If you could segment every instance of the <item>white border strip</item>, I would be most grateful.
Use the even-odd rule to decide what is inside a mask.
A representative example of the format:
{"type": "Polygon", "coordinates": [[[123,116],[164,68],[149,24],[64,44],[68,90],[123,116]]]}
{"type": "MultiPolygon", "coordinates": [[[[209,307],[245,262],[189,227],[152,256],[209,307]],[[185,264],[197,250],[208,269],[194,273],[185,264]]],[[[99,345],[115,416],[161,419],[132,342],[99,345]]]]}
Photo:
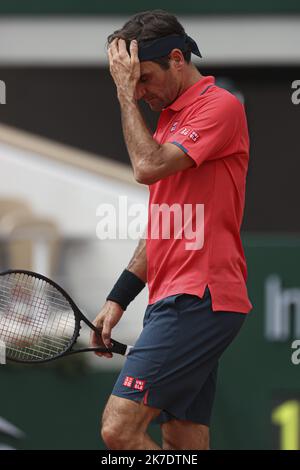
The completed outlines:
{"type": "MultiPolygon", "coordinates": [[[[103,17],[58,17],[4,18],[0,19],[0,65],[88,65],[107,65],[107,61],[105,45],[107,36],[112,32],[122,26],[128,18],[124,17],[107,16],[103,17]]],[[[178,17],[183,24],[187,32],[197,41],[204,58],[201,62],[203,65],[210,64],[222,65],[239,64],[300,64],[300,15],[279,17],[263,16],[248,16],[178,17]]]]}
{"type": "Polygon", "coordinates": [[[92,153],[80,150],[76,148],[59,143],[3,124],[0,124],[0,143],[12,146],[49,159],[87,171],[93,174],[115,179],[129,184],[138,186],[134,179],[132,171],[129,166],[92,153]]]}

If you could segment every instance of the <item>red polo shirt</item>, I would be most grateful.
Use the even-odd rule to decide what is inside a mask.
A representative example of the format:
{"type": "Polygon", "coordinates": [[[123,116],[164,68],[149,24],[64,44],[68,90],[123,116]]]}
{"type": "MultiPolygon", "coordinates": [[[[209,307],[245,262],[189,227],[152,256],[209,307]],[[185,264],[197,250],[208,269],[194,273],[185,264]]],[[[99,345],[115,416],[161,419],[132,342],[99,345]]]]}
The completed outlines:
{"type": "Polygon", "coordinates": [[[214,77],[206,76],[189,88],[174,102],[161,112],[156,132],[153,137],[159,144],[172,143],[180,148],[194,160],[195,166],[165,178],[149,186],[150,191],[147,248],[148,283],[150,304],[168,296],[180,293],[188,293],[202,297],[206,286],[210,288],[213,310],[232,311],[247,313],[253,308],[248,297],[246,283],[247,269],[240,237],[240,229],[243,215],[246,177],[249,155],[249,140],[244,107],[234,95],[215,85],[214,77]]]}

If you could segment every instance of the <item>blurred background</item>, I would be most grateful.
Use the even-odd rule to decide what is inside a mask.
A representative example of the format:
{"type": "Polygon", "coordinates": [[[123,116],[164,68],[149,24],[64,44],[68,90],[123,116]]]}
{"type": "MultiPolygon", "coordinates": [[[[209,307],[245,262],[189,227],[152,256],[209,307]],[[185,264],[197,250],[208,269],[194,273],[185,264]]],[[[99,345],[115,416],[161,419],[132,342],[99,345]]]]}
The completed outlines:
{"type": "MultiPolygon", "coordinates": [[[[300,366],[292,363],[292,342],[300,337],[300,250],[299,177],[300,70],[300,3],[294,0],[212,1],[191,2],[142,0],[105,2],[94,0],[0,0],[0,270],[19,268],[35,270],[51,277],[63,286],[91,320],[97,314],[114,282],[130,259],[138,241],[119,237],[113,240],[99,239],[99,205],[114,204],[118,220],[116,230],[122,230],[128,209],[119,206],[120,196],[127,196],[128,206],[135,204],[147,205],[148,189],[134,182],[122,134],[118,101],[108,67],[105,44],[108,35],[123,25],[131,15],[144,10],[163,8],[177,15],[189,35],[196,40],[204,59],[195,61],[203,75],[214,75],[219,85],[236,94],[245,103],[251,140],[251,153],[242,237],[248,264],[248,289],[254,308],[238,338],[222,358],[211,430],[212,449],[300,449],[300,366]]],[[[0,448],[37,449],[104,449],[98,430],[101,413],[123,362],[122,358],[102,359],[86,354],[41,366],[0,365],[0,448]]],[[[146,289],[131,305],[114,332],[114,338],[133,344],[140,332],[147,299],[146,289]]],[[[158,116],[142,105],[142,110],[150,127],[154,130],[158,116]]],[[[160,435],[154,425],[150,432],[156,439],[160,435]]],[[[83,333],[81,341],[87,341],[87,335],[83,333]]]]}

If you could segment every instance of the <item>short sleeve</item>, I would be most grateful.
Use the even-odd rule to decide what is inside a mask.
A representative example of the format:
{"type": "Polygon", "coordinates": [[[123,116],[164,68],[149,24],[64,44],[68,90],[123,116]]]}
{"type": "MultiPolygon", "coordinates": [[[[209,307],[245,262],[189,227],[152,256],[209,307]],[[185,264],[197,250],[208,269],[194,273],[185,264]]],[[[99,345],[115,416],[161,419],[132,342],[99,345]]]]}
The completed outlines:
{"type": "Polygon", "coordinates": [[[240,137],[240,125],[242,120],[243,106],[235,96],[227,92],[226,94],[216,97],[204,105],[194,108],[192,112],[180,126],[176,132],[170,135],[167,142],[175,144],[194,160],[197,166],[208,160],[212,160],[222,158],[232,154],[237,150],[240,137]]]}

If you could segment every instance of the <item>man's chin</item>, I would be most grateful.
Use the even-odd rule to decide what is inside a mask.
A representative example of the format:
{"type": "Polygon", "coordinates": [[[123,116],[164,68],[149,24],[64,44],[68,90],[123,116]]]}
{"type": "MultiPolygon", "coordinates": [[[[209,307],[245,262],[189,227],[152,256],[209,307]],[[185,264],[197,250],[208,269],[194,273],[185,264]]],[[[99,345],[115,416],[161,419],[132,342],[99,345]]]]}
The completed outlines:
{"type": "Polygon", "coordinates": [[[163,108],[163,105],[160,103],[156,101],[152,101],[147,103],[152,111],[156,112],[160,112],[163,108]]]}

